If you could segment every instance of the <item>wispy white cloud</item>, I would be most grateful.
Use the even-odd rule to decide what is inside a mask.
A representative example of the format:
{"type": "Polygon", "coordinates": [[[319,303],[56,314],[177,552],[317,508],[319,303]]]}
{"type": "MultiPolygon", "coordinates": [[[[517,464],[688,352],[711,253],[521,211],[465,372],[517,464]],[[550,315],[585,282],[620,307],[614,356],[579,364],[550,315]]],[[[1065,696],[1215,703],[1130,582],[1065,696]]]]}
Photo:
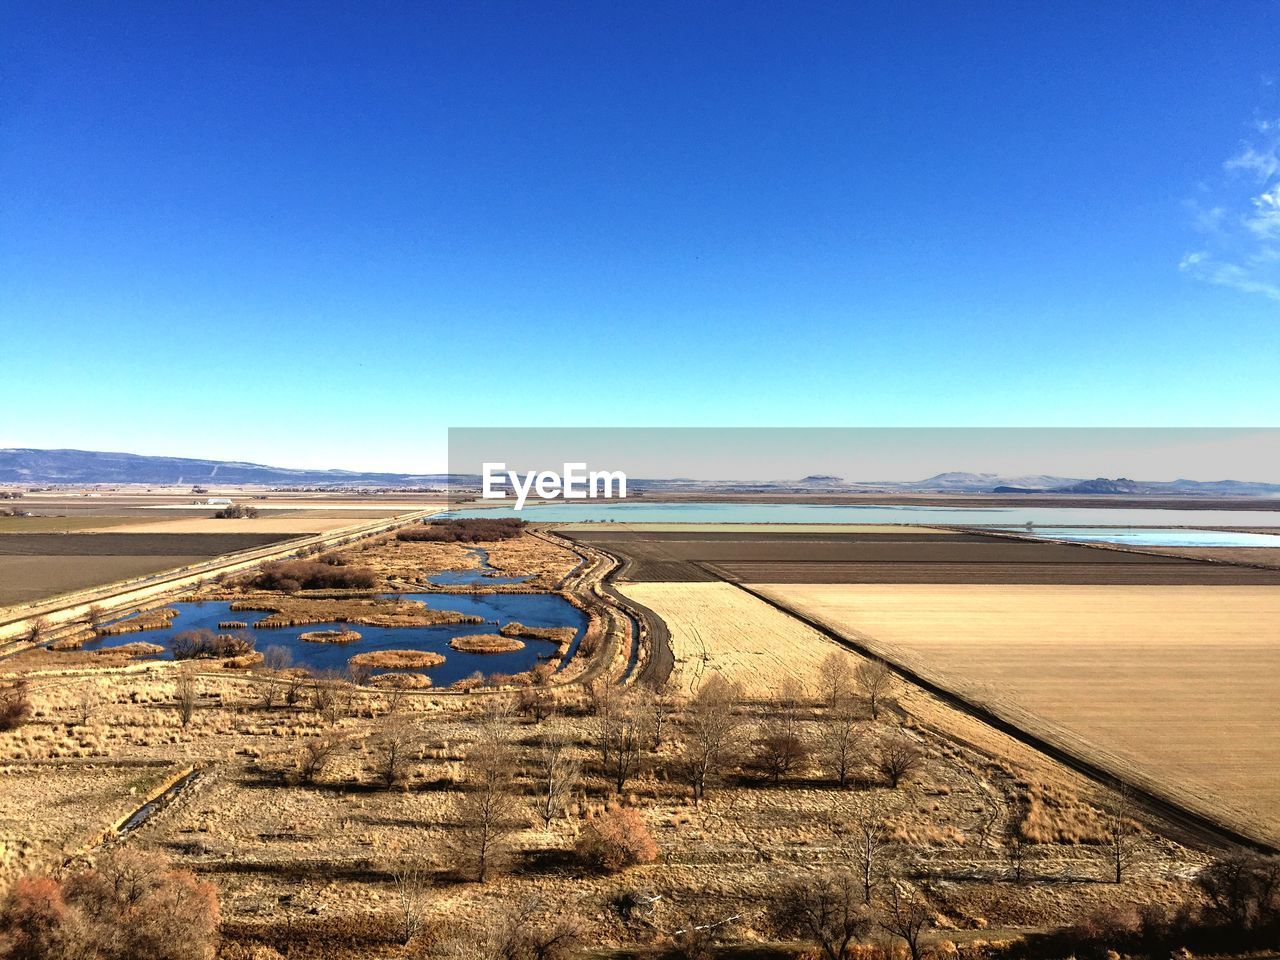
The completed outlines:
{"type": "Polygon", "coordinates": [[[1251,138],[1242,144],[1236,154],[1225,161],[1223,183],[1205,189],[1215,197],[1209,205],[1199,201],[1190,204],[1196,228],[1203,238],[1204,248],[1185,254],[1178,267],[1182,272],[1199,280],[1280,301],[1280,120],[1262,120],[1254,123],[1251,138]]]}

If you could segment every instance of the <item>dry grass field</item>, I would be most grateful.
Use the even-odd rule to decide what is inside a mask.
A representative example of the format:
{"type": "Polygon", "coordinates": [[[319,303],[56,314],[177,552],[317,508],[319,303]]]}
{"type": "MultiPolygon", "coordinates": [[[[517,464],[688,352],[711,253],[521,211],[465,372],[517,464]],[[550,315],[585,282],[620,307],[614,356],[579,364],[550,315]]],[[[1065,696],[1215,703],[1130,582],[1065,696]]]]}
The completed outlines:
{"type": "Polygon", "coordinates": [[[1079,754],[1140,775],[1169,794],[1195,802],[1196,808],[1280,841],[1280,710],[1274,682],[1280,675],[1280,590],[1254,587],[887,585],[774,585],[756,587],[768,596],[909,666],[941,685],[991,705],[1033,731],[1047,733],[1079,754]]]}
{"type": "Polygon", "coordinates": [[[120,517],[81,515],[77,516],[32,516],[26,517],[0,516],[0,534],[17,533],[60,533],[105,530],[133,524],[137,522],[135,517],[121,516],[120,517]]]}
{"type": "MultiPolygon", "coordinates": [[[[991,960],[995,942],[1077,921],[1118,904],[1160,910],[1198,902],[1195,873],[1225,848],[1205,836],[1133,806],[1115,821],[1114,793],[921,690],[894,679],[874,711],[854,686],[828,697],[829,659],[852,670],[867,664],[859,655],[733,583],[622,583],[619,590],[667,620],[677,661],[673,681],[659,687],[621,685],[606,674],[590,685],[563,682],[590,669],[590,654],[557,675],[532,673],[436,689],[420,674],[398,691],[361,677],[260,663],[231,672],[225,660],[134,662],[81,650],[28,652],[0,661],[0,687],[25,679],[32,709],[25,721],[0,735],[0,896],[20,874],[102,859],[108,846],[158,853],[216,886],[222,919],[220,960],[335,960],[532,957],[535,953],[497,950],[487,933],[519,906],[531,930],[571,917],[580,949],[546,956],[594,958],[795,958],[813,956],[778,919],[779,908],[829,873],[850,873],[863,861],[862,829],[873,835],[867,892],[881,920],[903,896],[925,912],[924,942],[939,960],[991,960]],[[140,826],[118,836],[112,827],[190,767],[194,777],[140,826]],[[625,821],[635,857],[606,868],[591,852],[608,825],[625,821]],[[496,808],[493,870],[475,874],[479,823],[496,808]],[[700,924],[746,952],[696,952],[686,933],[700,924]],[[1116,821],[1129,856],[1116,878],[1107,829],[1116,821]],[[544,813],[553,751],[560,784],[554,811],[544,813]],[[768,767],[781,737],[789,746],[786,770],[768,767]],[[411,940],[403,931],[410,907],[422,928],[411,940]],[[894,754],[912,761],[898,776],[886,764],[894,754]],[[705,797],[695,801],[697,770],[707,773],[705,797]],[[714,676],[742,686],[718,695],[714,676]],[[710,759],[698,752],[709,736],[719,745],[710,759]]],[[[406,541],[387,534],[341,548],[338,564],[373,569],[373,587],[283,595],[246,587],[247,576],[206,584],[194,594],[287,610],[288,618],[316,619],[319,607],[373,605],[367,594],[421,588],[440,571],[492,570],[533,579],[517,585],[466,585],[470,590],[549,590],[573,582],[575,603],[591,604],[597,584],[562,545],[529,533],[480,546],[406,541]]],[[[858,948],[864,960],[907,956],[879,927],[863,934],[885,949],[858,948]]],[[[596,554],[589,569],[612,566],[596,554]]]]}
{"type": "MultiPolygon", "coordinates": [[[[773,608],[732,585],[724,583],[624,583],[619,591],[657,613],[669,627],[676,666],[672,683],[691,694],[711,676],[718,675],[742,685],[747,695],[758,699],[773,696],[788,678],[815,687],[822,659],[834,651],[844,652],[842,648],[795,618],[773,608]]],[[[853,661],[859,660],[854,653],[845,653],[853,661]]]]}
{"type": "MultiPolygon", "coordinates": [[[[537,900],[536,917],[577,916],[584,927],[584,946],[599,949],[670,944],[670,930],[737,917],[723,935],[744,942],[773,939],[769,912],[787,886],[856,857],[853,837],[842,827],[868,803],[882,819],[885,865],[929,898],[932,941],[982,942],[1066,921],[1124,897],[1140,903],[1170,904],[1189,894],[1188,873],[1207,857],[1144,828],[1143,856],[1120,887],[1107,881],[1106,849],[1095,843],[1040,843],[1025,857],[1026,882],[1014,883],[1001,843],[982,839],[975,826],[988,810],[1002,811],[996,834],[1028,821],[1027,797],[1051,797],[1055,816],[1096,821],[1098,793],[1078,778],[1041,779],[1045,771],[932,732],[928,726],[862,721],[857,787],[842,789],[826,779],[814,760],[780,785],[764,781],[749,768],[717,779],[702,804],[694,807],[674,770],[679,739],[671,733],[643,761],[620,795],[601,776],[596,745],[599,727],[582,692],[562,691],[558,711],[542,719],[498,712],[494,697],[417,693],[396,701],[385,693],[362,693],[335,718],[322,715],[311,703],[264,705],[259,685],[214,671],[197,676],[197,706],[187,727],[175,707],[177,667],[33,675],[34,722],[0,737],[0,763],[12,788],[0,794],[0,844],[15,853],[0,869],[0,889],[22,871],[55,866],[125,814],[166,774],[196,764],[201,771],[192,784],[124,841],[130,848],[159,851],[217,885],[227,938],[248,945],[263,944],[296,958],[423,957],[421,945],[401,946],[394,936],[401,903],[396,872],[409,864],[421,873],[424,920],[429,929],[474,928],[513,904],[537,900]],[[499,748],[510,751],[517,823],[504,868],[483,885],[459,875],[460,811],[478,741],[497,715],[499,748]],[[607,809],[635,808],[657,843],[657,859],[614,874],[588,868],[574,854],[576,842],[607,809]],[[583,775],[548,827],[536,816],[538,743],[548,736],[564,738],[583,775]],[[878,742],[904,734],[920,745],[925,764],[896,790],[877,783],[866,765],[878,742]],[[325,738],[337,744],[333,755],[312,784],[290,780],[304,745],[325,738]],[[391,735],[411,745],[402,783],[389,790],[378,782],[380,758],[391,735]],[[652,915],[628,920],[617,905],[632,890],[661,898],[652,915]]],[[[744,751],[773,708],[759,702],[734,708],[744,751]]],[[[807,703],[799,711],[800,730],[811,742],[821,734],[822,709],[807,703]]]]}
{"type": "Polygon", "coordinates": [[[136,518],[127,518],[124,523],[113,523],[99,529],[115,533],[170,534],[294,534],[321,533],[371,520],[395,516],[396,512],[369,512],[356,515],[317,511],[296,513],[267,514],[251,519],[216,519],[212,517],[191,517],[139,522],[136,518]]]}

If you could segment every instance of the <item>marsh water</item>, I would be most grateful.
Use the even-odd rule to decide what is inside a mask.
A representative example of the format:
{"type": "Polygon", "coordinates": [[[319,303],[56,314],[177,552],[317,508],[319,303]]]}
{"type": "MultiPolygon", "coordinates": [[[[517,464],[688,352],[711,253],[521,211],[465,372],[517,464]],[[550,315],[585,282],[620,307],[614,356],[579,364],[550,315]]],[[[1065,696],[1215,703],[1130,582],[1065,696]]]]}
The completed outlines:
{"type": "Polygon", "coordinates": [[[937,524],[983,526],[1021,526],[1028,523],[1048,527],[1076,526],[1099,527],[1280,527],[1280,510],[1228,510],[1086,507],[966,507],[910,505],[846,505],[793,503],[655,502],[604,500],[590,502],[531,504],[519,512],[510,507],[454,510],[443,517],[514,517],[534,522],[874,524],[937,524]]]}
{"type": "MultiPolygon", "coordinates": [[[[167,628],[109,636],[85,643],[85,649],[101,649],[140,641],[166,646],[175,633],[202,627],[219,632],[219,622],[240,621],[248,623],[260,652],[277,645],[288,651],[293,665],[318,670],[345,670],[349,658],[357,653],[394,649],[431,651],[445,655],[445,662],[425,671],[437,686],[445,686],[476,673],[518,673],[531,669],[540,659],[555,658],[557,643],[523,637],[524,649],[500,654],[471,654],[452,649],[448,642],[456,636],[495,633],[503,626],[515,621],[531,627],[573,627],[577,630],[571,653],[581,639],[587,622],[584,614],[562,597],[552,594],[461,594],[409,593],[396,595],[404,599],[422,601],[430,608],[483,617],[484,623],[442,625],[427,627],[378,627],[351,623],[362,639],[348,644],[312,643],[298,639],[303,632],[338,628],[338,624],[330,622],[283,628],[252,629],[255,622],[269,615],[263,611],[232,611],[228,601],[185,602],[169,605],[180,611],[167,628]]],[[[157,658],[172,658],[167,650],[157,658]]]]}
{"type": "Polygon", "coordinates": [[[502,577],[490,563],[488,552],[482,548],[477,547],[467,551],[480,560],[481,565],[478,569],[454,570],[443,571],[428,578],[431,584],[439,586],[488,586],[520,584],[532,579],[532,576],[502,577]]]}
{"type": "Polygon", "coordinates": [[[1140,546],[1229,548],[1227,547],[1261,547],[1280,548],[1280,529],[1276,534],[1210,530],[1144,528],[1027,527],[1005,527],[1011,531],[1049,539],[1077,542],[1099,542],[1140,546]]]}

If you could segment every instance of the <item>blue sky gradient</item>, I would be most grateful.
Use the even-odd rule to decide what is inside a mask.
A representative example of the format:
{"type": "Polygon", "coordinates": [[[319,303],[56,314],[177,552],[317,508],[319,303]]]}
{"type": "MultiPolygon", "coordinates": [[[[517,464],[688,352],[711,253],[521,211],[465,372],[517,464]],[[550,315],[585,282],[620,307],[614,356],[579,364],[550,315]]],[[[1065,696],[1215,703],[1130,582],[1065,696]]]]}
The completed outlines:
{"type": "Polygon", "coordinates": [[[1280,174],[1280,18],[1273,3],[997,4],[344,4],[3,4],[0,47],[0,446],[60,446],[252,460],[294,466],[419,470],[443,468],[446,426],[589,425],[1275,425],[1280,403],[1280,200],[1267,209],[1280,174]]]}

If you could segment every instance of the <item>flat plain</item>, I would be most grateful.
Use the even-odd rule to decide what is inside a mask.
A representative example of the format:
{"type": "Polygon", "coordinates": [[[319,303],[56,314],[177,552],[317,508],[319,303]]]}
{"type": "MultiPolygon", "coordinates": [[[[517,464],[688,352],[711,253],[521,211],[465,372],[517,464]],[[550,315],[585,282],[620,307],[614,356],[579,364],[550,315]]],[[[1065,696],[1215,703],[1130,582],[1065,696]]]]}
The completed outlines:
{"type": "Polygon", "coordinates": [[[0,605],[25,602],[84,588],[142,576],[194,563],[224,554],[277,542],[288,537],[281,534],[227,534],[7,533],[0,536],[0,605]]]}
{"type": "Polygon", "coordinates": [[[570,531],[567,536],[623,556],[627,562],[620,577],[635,582],[709,582],[720,580],[754,583],[860,583],[1189,584],[1280,584],[1280,571],[1206,562],[1200,560],[1081,545],[1022,540],[966,532],[909,533],[835,529],[824,533],[625,531],[610,529],[570,531]]]}
{"type": "Polygon", "coordinates": [[[823,659],[833,652],[859,659],[812,628],[730,584],[698,582],[627,583],[620,588],[625,596],[655,611],[668,626],[676,664],[672,682],[680,689],[693,694],[713,674],[742,685],[747,696],[768,699],[788,678],[815,689],[823,659]]]}
{"type": "Polygon", "coordinates": [[[761,584],[754,589],[944,686],[993,708],[1031,730],[1061,741],[1075,752],[1156,784],[1208,813],[1275,840],[1280,837],[1280,703],[1273,686],[1280,673],[1280,590],[1243,586],[1148,586],[849,584],[786,584],[761,584]]]}

